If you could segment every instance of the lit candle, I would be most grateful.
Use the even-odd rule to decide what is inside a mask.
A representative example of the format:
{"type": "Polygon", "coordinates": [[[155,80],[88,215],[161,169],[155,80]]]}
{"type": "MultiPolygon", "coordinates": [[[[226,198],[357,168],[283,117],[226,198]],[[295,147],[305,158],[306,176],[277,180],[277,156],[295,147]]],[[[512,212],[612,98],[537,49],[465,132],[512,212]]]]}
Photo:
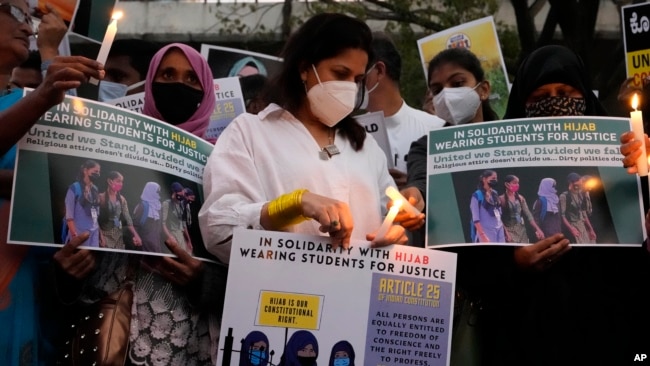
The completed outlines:
{"type": "Polygon", "coordinates": [[[421,212],[408,201],[395,187],[390,186],[385,189],[386,195],[394,202],[401,200],[402,202],[402,207],[405,211],[414,215],[419,215],[421,212]]]}
{"type": "Polygon", "coordinates": [[[389,229],[392,225],[395,218],[398,213],[403,202],[402,200],[396,200],[391,207],[382,224],[375,235],[375,239],[383,238],[387,234],[389,229]]]}
{"type": "MultiPolygon", "coordinates": [[[[116,35],[117,31],[117,21],[121,18],[123,14],[121,11],[118,11],[113,13],[111,20],[108,26],[103,40],[96,60],[103,65],[105,65],[111,47],[116,35]]],[[[90,78],[90,83],[97,86],[100,81],[94,78],[90,78]]]]}
{"type": "Polygon", "coordinates": [[[637,110],[638,104],[639,103],[637,94],[634,94],[632,101],[632,108],[635,110],[630,113],[631,119],[632,129],[634,133],[636,140],[642,141],[641,154],[636,162],[637,170],[639,176],[648,176],[648,163],[646,151],[643,123],[642,112],[637,110]]]}

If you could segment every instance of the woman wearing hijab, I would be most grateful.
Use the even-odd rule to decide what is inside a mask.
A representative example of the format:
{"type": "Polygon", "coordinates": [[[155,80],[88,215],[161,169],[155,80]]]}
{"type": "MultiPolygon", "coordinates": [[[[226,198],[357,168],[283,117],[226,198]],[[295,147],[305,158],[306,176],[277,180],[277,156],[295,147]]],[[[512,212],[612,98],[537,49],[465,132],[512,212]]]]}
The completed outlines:
{"type": "Polygon", "coordinates": [[[266,366],[269,362],[269,351],[270,349],[268,337],[263,333],[259,331],[251,331],[244,339],[241,346],[239,360],[239,366],[266,366]]]}
{"type": "Polygon", "coordinates": [[[544,234],[544,237],[548,237],[558,233],[562,232],[561,223],[562,223],[559,211],[559,199],[556,188],[556,181],[552,178],[543,178],[540,182],[538,190],[538,198],[533,205],[533,216],[544,234]]]}
{"type": "MultiPolygon", "coordinates": [[[[127,365],[213,365],[216,361],[216,345],[219,333],[218,321],[223,300],[226,274],[222,266],[202,263],[177,245],[156,239],[152,223],[152,230],[149,234],[141,233],[142,241],[148,240],[145,250],[154,249],[166,245],[175,257],[146,257],[142,260],[130,260],[130,256],[119,253],[109,253],[98,257],[97,265],[91,275],[86,278],[81,300],[91,304],[116,291],[129,271],[135,269],[134,295],[127,361],[127,365]]],[[[145,85],[145,98],[143,113],[162,120],[200,137],[204,137],[216,102],[211,71],[207,63],[196,50],[182,44],[174,43],[160,49],[152,58],[145,85]]],[[[155,224],[156,216],[160,217],[159,185],[150,181],[141,198],[149,202],[146,218],[155,224]]]]}
{"type": "MultiPolygon", "coordinates": [[[[647,310],[649,303],[646,280],[649,276],[648,252],[638,248],[570,248],[563,234],[556,234],[535,244],[514,249],[514,256],[517,270],[513,274],[511,334],[513,364],[542,365],[562,365],[591,364],[608,365],[619,364],[637,349],[646,348],[650,341],[649,331],[650,321],[647,310]]],[[[561,46],[545,46],[533,52],[524,60],[517,73],[511,91],[505,118],[561,116],[605,116],[605,112],[592,91],[590,82],[582,61],[573,51],[561,46]]],[[[542,181],[545,189],[540,188],[540,196],[546,195],[546,211],[553,210],[555,199],[549,187],[552,181],[542,181]]],[[[547,230],[558,232],[558,227],[547,230]]]]}
{"type": "Polygon", "coordinates": [[[319,352],[318,343],[316,338],[311,332],[304,330],[300,330],[293,333],[286,345],[278,366],[316,366],[319,352]]]}
{"type": "Polygon", "coordinates": [[[160,217],[161,208],[160,191],[160,185],[155,182],[147,182],[140,197],[141,201],[135,208],[133,218],[134,225],[141,238],[142,244],[142,248],[144,251],[160,253],[161,251],[160,246],[162,242],[161,237],[162,227],[160,217]]]}
{"type": "Polygon", "coordinates": [[[348,341],[343,340],[336,343],[332,348],[328,365],[331,366],[355,366],[355,354],[354,350],[352,346],[348,341]]]}
{"type": "MultiPolygon", "coordinates": [[[[198,137],[205,138],[210,118],[216,103],[216,98],[213,92],[213,77],[209,66],[203,57],[195,49],[180,43],[174,43],[164,47],[155,54],[151,61],[149,70],[146,77],[143,114],[159,119],[178,127],[198,137]]],[[[213,143],[217,140],[207,139],[213,143]]]]}

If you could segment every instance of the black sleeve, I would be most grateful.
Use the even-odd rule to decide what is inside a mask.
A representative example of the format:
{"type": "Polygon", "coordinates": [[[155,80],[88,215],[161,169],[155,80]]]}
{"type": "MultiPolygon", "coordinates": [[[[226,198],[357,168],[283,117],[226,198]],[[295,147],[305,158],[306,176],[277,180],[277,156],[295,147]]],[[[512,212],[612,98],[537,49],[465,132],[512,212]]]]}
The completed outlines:
{"type": "Polygon", "coordinates": [[[426,187],[427,165],[427,146],[428,138],[426,134],[419,139],[413,142],[408,153],[407,170],[407,187],[415,187],[419,189],[426,202],[426,187]]]}

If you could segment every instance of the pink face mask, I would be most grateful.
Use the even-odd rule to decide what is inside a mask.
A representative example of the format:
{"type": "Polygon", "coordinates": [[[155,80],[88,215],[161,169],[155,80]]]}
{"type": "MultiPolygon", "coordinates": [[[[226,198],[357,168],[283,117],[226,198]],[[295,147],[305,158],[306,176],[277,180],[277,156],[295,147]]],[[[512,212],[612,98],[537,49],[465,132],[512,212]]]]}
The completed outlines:
{"type": "Polygon", "coordinates": [[[509,184],[509,189],[513,192],[518,192],[519,188],[519,184],[509,184]]]}
{"type": "Polygon", "coordinates": [[[120,192],[123,186],[123,183],[116,183],[116,182],[111,184],[111,189],[115,192],[120,192]]]}

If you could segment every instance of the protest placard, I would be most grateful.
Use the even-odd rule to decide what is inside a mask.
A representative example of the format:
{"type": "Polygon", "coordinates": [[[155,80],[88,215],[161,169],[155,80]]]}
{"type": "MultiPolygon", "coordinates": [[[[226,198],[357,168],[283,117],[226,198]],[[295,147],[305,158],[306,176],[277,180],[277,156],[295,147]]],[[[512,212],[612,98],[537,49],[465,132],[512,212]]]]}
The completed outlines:
{"type": "MultiPolygon", "coordinates": [[[[577,246],[640,246],[645,236],[645,229],[639,178],[629,174],[622,167],[618,136],[630,129],[630,119],[597,117],[550,117],[490,122],[453,127],[432,131],[429,136],[427,180],[427,247],[436,247],[493,244],[500,245],[521,245],[526,243],[499,241],[486,243],[475,235],[476,223],[492,228],[499,234],[505,225],[512,226],[523,221],[530,243],[537,242],[536,235],[527,217],[522,213],[520,217],[511,217],[508,204],[494,198],[494,194],[487,194],[483,179],[491,171],[498,184],[492,189],[499,196],[504,195],[506,176],[518,176],[517,192],[518,202],[525,201],[538,225],[543,228],[547,220],[556,220],[558,231],[562,232],[577,246]],[[572,230],[580,225],[592,226],[595,236],[592,240],[576,238],[572,230]]],[[[550,236],[556,232],[544,232],[544,236],[550,236]]]]}
{"type": "Polygon", "coordinates": [[[203,246],[196,216],[203,201],[202,190],[203,168],[213,147],[210,143],[164,122],[120,108],[89,100],[67,96],[64,101],[46,112],[18,143],[8,242],[16,244],[60,246],[74,233],[67,221],[73,221],[76,230],[94,232],[84,245],[90,249],[132,252],[157,255],[171,255],[164,242],[169,234],[175,236],[180,245],[197,257],[210,257],[203,246]],[[110,187],[126,200],[119,203],[130,215],[135,229],[142,238],[142,245],[110,245],[111,240],[101,240],[113,229],[128,226],[126,216],[112,217],[106,207],[116,204],[105,199],[112,171],[123,177],[123,185],[110,187]],[[178,187],[189,189],[195,196],[195,202],[179,197],[178,187]],[[97,180],[89,173],[99,173],[97,180]],[[138,215],[137,205],[141,207],[138,215]]]}
{"type": "Polygon", "coordinates": [[[485,73],[485,77],[490,83],[491,89],[490,102],[493,109],[500,118],[505,114],[509,93],[507,73],[499,42],[493,17],[489,16],[453,27],[433,34],[418,40],[418,48],[425,76],[428,79],[427,69],[430,60],[437,54],[445,49],[461,47],[468,49],[477,56],[485,73]]]}
{"type": "Polygon", "coordinates": [[[386,155],[388,167],[390,169],[394,168],[396,164],[395,160],[397,155],[392,151],[384,119],[383,111],[366,113],[354,117],[366,130],[366,132],[372,135],[386,155]]]}
{"type": "Polygon", "coordinates": [[[210,66],[214,78],[237,77],[241,77],[258,74],[270,78],[277,74],[281,68],[282,59],[281,58],[260,53],[237,49],[206,44],[201,44],[201,54],[207,61],[210,66]]]}
{"type": "Polygon", "coordinates": [[[636,87],[643,87],[643,78],[650,78],[650,46],[647,41],[650,34],[650,3],[645,2],[643,3],[626,5],[621,8],[621,23],[623,30],[623,38],[625,51],[626,67],[626,74],[628,78],[633,76],[632,85],[636,87]]]}
{"type": "Polygon", "coordinates": [[[246,112],[246,107],[244,103],[244,99],[238,77],[214,79],[214,90],[216,98],[216,102],[214,110],[210,117],[210,122],[205,137],[209,139],[217,139],[231,121],[240,114],[246,112]]]}
{"type": "Polygon", "coordinates": [[[270,365],[277,365],[282,357],[287,362],[297,358],[295,344],[302,342],[302,347],[311,343],[317,364],[326,365],[343,343],[351,365],[449,365],[452,317],[456,271],[456,254],[398,245],[377,249],[370,248],[368,242],[353,241],[348,249],[332,249],[329,237],[240,229],[236,229],[233,238],[217,365],[237,365],[242,357],[255,361],[262,359],[270,365]],[[265,338],[267,342],[252,344],[253,336],[256,341],[265,338]]]}

